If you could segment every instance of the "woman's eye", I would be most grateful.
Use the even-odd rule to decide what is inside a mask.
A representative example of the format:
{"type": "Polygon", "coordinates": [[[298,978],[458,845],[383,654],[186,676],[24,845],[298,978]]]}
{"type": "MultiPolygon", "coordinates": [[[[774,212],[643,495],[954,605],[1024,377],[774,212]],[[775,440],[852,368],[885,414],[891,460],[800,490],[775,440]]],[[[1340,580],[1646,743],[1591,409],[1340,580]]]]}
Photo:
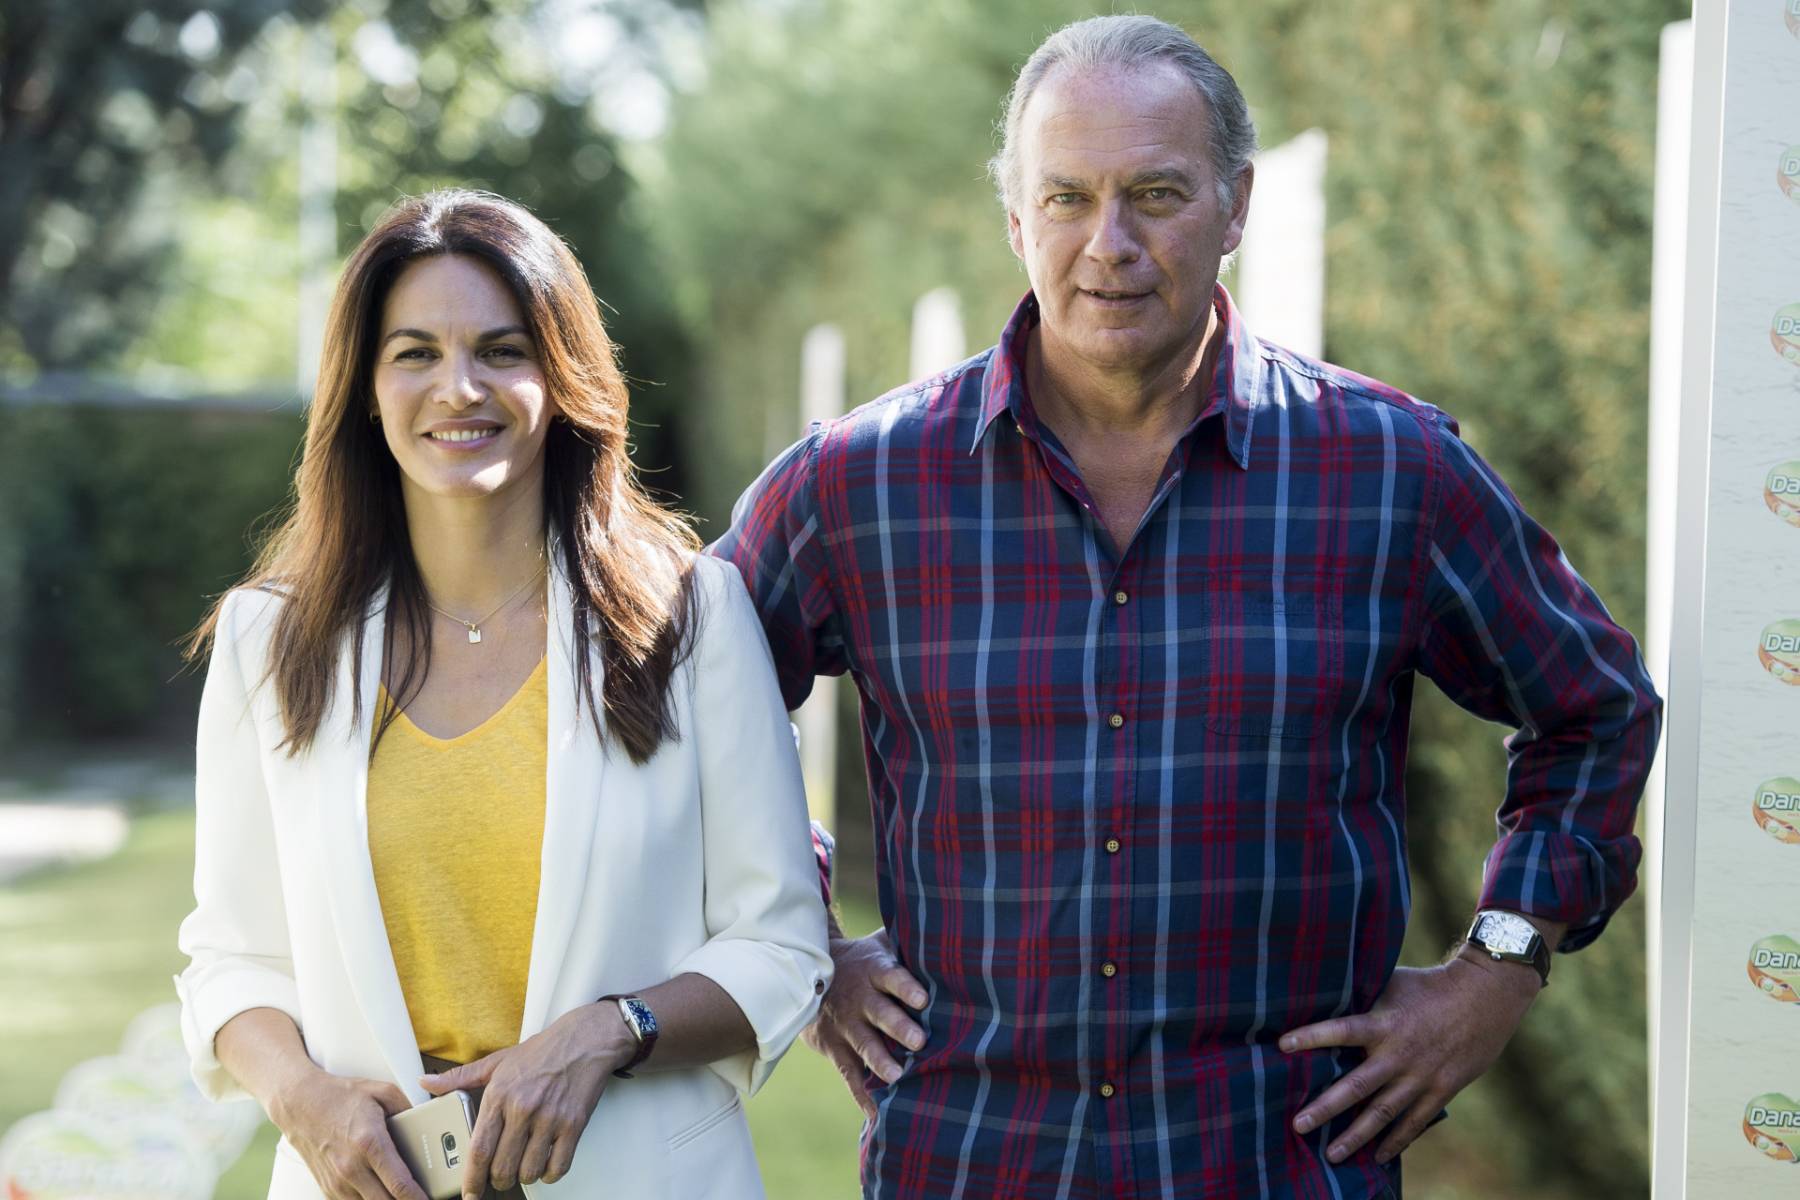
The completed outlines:
{"type": "Polygon", "coordinates": [[[524,357],[524,352],[517,347],[510,345],[496,345],[487,351],[488,357],[509,361],[515,361],[524,357]]]}
{"type": "Polygon", "coordinates": [[[412,347],[399,352],[395,357],[397,361],[421,361],[430,355],[430,351],[421,347],[412,347]]]}

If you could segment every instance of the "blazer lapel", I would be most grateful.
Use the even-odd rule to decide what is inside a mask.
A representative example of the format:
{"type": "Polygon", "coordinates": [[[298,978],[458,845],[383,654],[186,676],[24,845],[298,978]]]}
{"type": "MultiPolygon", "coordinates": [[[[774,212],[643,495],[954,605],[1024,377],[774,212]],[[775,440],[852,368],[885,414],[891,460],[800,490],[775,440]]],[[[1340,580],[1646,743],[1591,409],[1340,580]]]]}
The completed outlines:
{"type": "Polygon", "coordinates": [[[376,596],[365,622],[356,719],[352,720],[352,649],[348,644],[341,657],[331,713],[319,732],[313,753],[319,758],[321,780],[316,810],[333,920],[347,975],[358,1006],[397,1084],[416,1105],[429,1097],[416,1081],[423,1068],[388,939],[373,872],[367,837],[367,792],[369,748],[378,695],[385,630],[386,589],[376,596]]]}
{"type": "Polygon", "coordinates": [[[592,718],[576,698],[576,655],[587,654],[594,696],[601,696],[602,664],[590,645],[574,646],[571,587],[553,548],[547,644],[546,682],[548,707],[544,829],[540,866],[540,883],[520,1040],[540,1032],[556,1014],[551,1011],[561,965],[566,959],[580,907],[592,853],[606,752],[592,718]]]}

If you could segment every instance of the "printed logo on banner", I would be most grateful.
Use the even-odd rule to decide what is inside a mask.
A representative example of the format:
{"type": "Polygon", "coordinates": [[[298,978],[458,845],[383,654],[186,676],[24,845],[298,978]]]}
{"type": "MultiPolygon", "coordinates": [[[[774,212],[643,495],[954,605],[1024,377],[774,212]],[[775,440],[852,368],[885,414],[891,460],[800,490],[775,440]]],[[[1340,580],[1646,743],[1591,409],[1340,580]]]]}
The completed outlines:
{"type": "Polygon", "coordinates": [[[1776,1000],[1786,1003],[1800,1003],[1800,943],[1784,935],[1771,935],[1760,940],[1752,946],[1747,971],[1750,981],[1763,993],[1776,1000]]]}
{"type": "Polygon", "coordinates": [[[1800,37],[1800,0],[1786,0],[1786,22],[1789,29],[1796,37],[1800,37]]]}
{"type": "Polygon", "coordinates": [[[1764,499],[1770,510],[1784,521],[1795,526],[1800,526],[1800,459],[1777,465],[1770,470],[1765,482],[1764,499]]]}
{"type": "Polygon", "coordinates": [[[1787,147],[1782,153],[1778,164],[1777,181],[1782,192],[1797,203],[1800,203],[1800,145],[1787,147]]]}
{"type": "Polygon", "coordinates": [[[1790,777],[1778,777],[1758,784],[1753,801],[1753,812],[1759,827],[1780,842],[1800,845],[1800,781],[1790,777]]]}
{"type": "Polygon", "coordinates": [[[1761,636],[1758,649],[1759,660],[1765,669],[1776,679],[1792,686],[1800,686],[1800,620],[1788,619],[1775,622],[1766,627],[1761,636]]]}
{"type": "Polygon", "coordinates": [[[1752,1100],[1745,1110],[1743,1128],[1746,1139],[1758,1150],[1776,1160],[1792,1163],[1800,1160],[1795,1148],[1800,1146],[1800,1105],[1781,1093],[1767,1093],[1752,1100]]]}
{"type": "Polygon", "coordinates": [[[1800,302],[1779,309],[1773,319],[1771,329],[1771,341],[1777,352],[1789,362],[1800,366],[1800,302]]]}

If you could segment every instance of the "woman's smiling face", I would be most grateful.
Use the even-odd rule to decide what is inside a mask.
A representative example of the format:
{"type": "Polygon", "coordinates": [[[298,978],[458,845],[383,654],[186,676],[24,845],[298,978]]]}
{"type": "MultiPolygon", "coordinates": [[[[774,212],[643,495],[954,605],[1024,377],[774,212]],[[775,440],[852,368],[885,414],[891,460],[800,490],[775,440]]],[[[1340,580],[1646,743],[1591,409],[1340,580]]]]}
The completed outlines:
{"type": "Polygon", "coordinates": [[[490,496],[541,478],[544,442],[555,407],[547,392],[538,352],[519,304],[502,278],[482,261],[462,255],[440,255],[411,262],[397,277],[384,302],[373,376],[374,390],[386,441],[402,472],[405,491],[448,498],[490,496]]]}

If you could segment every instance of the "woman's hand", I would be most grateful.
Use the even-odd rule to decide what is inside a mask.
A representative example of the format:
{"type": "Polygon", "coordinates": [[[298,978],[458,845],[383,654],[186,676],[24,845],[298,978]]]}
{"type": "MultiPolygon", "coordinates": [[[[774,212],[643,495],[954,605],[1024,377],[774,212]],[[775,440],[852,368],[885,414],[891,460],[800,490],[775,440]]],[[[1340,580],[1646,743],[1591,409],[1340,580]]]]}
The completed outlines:
{"type": "Polygon", "coordinates": [[[490,1185],[502,1190],[524,1183],[556,1182],[568,1172],[579,1140],[615,1068],[623,1066],[635,1053],[636,1043],[615,1004],[605,1001],[572,1011],[526,1041],[438,1075],[424,1075],[420,1082],[434,1096],[459,1089],[484,1088],[463,1179],[464,1197],[479,1198],[490,1185]]]}
{"type": "Polygon", "coordinates": [[[408,1097],[393,1083],[336,1076],[312,1069],[285,1085],[270,1103],[270,1117],[301,1156],[317,1184],[331,1200],[428,1200],[395,1148],[386,1124],[387,1117],[410,1108],[408,1097]]]}

